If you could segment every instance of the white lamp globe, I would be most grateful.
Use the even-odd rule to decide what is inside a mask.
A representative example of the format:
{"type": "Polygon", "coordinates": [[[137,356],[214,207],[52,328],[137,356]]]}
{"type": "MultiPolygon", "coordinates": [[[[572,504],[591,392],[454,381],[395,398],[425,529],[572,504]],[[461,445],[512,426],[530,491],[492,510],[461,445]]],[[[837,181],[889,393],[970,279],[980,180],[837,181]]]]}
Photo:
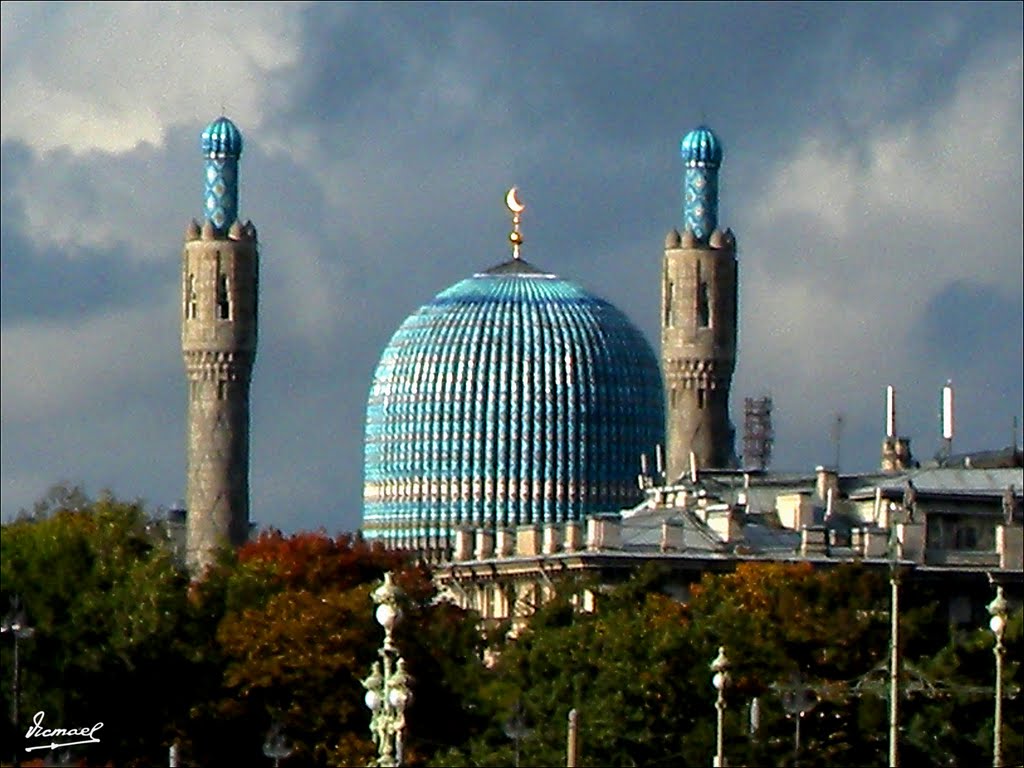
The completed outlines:
{"type": "Polygon", "coordinates": [[[397,688],[392,688],[387,695],[391,706],[400,711],[404,710],[408,699],[408,695],[404,690],[397,688]]]}
{"type": "Polygon", "coordinates": [[[375,615],[379,624],[389,631],[393,629],[398,617],[398,610],[388,603],[383,603],[378,606],[375,615]]]}
{"type": "Polygon", "coordinates": [[[382,702],[381,698],[376,691],[370,690],[365,695],[364,701],[368,709],[374,712],[378,711],[380,709],[382,702]]]}
{"type": "Polygon", "coordinates": [[[1004,616],[998,614],[991,617],[989,624],[991,630],[996,636],[1001,638],[1005,629],[1006,621],[1004,616]]]}

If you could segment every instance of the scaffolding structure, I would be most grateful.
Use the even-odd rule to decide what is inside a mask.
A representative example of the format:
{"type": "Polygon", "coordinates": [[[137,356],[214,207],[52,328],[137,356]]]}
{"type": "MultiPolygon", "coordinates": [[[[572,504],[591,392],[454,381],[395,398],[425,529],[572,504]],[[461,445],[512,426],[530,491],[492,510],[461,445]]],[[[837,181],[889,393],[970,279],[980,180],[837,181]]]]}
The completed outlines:
{"type": "Polygon", "coordinates": [[[745,467],[752,469],[763,470],[767,468],[770,462],[774,436],[771,419],[772,405],[772,399],[769,395],[758,398],[745,398],[744,443],[743,463],[745,467]]]}

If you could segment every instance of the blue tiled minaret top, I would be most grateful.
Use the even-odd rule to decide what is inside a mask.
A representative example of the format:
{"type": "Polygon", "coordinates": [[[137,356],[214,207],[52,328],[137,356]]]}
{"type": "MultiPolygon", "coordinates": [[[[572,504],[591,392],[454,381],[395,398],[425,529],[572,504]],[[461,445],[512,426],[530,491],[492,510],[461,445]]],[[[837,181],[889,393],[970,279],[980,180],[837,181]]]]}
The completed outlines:
{"type": "Polygon", "coordinates": [[[681,155],[685,165],[683,217],[684,228],[691,231],[698,241],[705,242],[717,226],[718,204],[718,170],[722,161],[722,150],[720,142],[710,129],[701,126],[685,135],[681,143],[681,155]]]}
{"type": "Polygon", "coordinates": [[[446,546],[459,524],[492,529],[581,519],[595,513],[620,510],[639,500],[636,478],[642,454],[652,455],[664,436],[663,391],[658,361],[645,338],[617,308],[574,284],[515,259],[452,285],[405,320],[385,348],[374,375],[366,410],[363,534],[392,546],[446,546]]]}
{"type": "Polygon", "coordinates": [[[223,235],[238,216],[238,163],[243,146],[241,133],[232,121],[222,116],[210,123],[202,132],[201,145],[205,161],[204,205],[206,219],[211,222],[218,233],[223,235]]]}

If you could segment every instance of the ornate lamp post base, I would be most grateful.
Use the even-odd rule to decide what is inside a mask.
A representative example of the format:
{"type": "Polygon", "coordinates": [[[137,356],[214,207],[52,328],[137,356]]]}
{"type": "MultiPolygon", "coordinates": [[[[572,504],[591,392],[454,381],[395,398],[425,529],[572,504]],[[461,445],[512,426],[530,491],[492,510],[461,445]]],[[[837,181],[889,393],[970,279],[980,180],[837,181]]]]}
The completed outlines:
{"type": "Polygon", "coordinates": [[[384,643],[378,651],[379,661],[374,662],[370,675],[362,683],[366,690],[365,703],[372,713],[370,729],[379,754],[374,764],[380,768],[395,768],[402,764],[405,724],[404,713],[412,701],[411,685],[412,679],[405,671],[405,663],[393,641],[393,630],[402,616],[399,604],[401,593],[393,583],[392,575],[389,571],[384,578],[384,583],[371,595],[377,604],[376,618],[385,630],[384,643]]]}

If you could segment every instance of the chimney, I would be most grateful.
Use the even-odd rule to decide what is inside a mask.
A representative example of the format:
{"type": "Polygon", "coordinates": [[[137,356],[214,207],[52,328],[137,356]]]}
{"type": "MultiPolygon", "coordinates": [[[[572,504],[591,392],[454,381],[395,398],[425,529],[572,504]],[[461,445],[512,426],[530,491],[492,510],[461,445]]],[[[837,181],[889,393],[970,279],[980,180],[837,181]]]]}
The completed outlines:
{"type": "Polygon", "coordinates": [[[592,551],[604,549],[616,549],[621,547],[621,519],[619,514],[608,514],[594,515],[587,519],[587,549],[592,551]]]}
{"type": "Polygon", "coordinates": [[[670,518],[662,521],[660,548],[661,552],[669,552],[682,551],[685,547],[685,528],[682,520],[677,518],[670,518]]]}
{"type": "Polygon", "coordinates": [[[826,501],[830,489],[838,494],[838,474],[836,470],[819,465],[816,469],[816,495],[819,500],[826,501]]]}
{"type": "Polygon", "coordinates": [[[707,524],[723,541],[732,542],[742,539],[742,527],[738,516],[731,507],[723,505],[708,509],[705,518],[707,524]]]}
{"type": "Polygon", "coordinates": [[[882,449],[881,471],[886,472],[899,472],[913,468],[913,460],[910,445],[910,438],[904,437],[887,437],[883,440],[882,449]]]}
{"type": "Polygon", "coordinates": [[[828,548],[827,529],[823,526],[805,526],[801,532],[801,555],[805,557],[819,555],[828,555],[828,548]]]}

